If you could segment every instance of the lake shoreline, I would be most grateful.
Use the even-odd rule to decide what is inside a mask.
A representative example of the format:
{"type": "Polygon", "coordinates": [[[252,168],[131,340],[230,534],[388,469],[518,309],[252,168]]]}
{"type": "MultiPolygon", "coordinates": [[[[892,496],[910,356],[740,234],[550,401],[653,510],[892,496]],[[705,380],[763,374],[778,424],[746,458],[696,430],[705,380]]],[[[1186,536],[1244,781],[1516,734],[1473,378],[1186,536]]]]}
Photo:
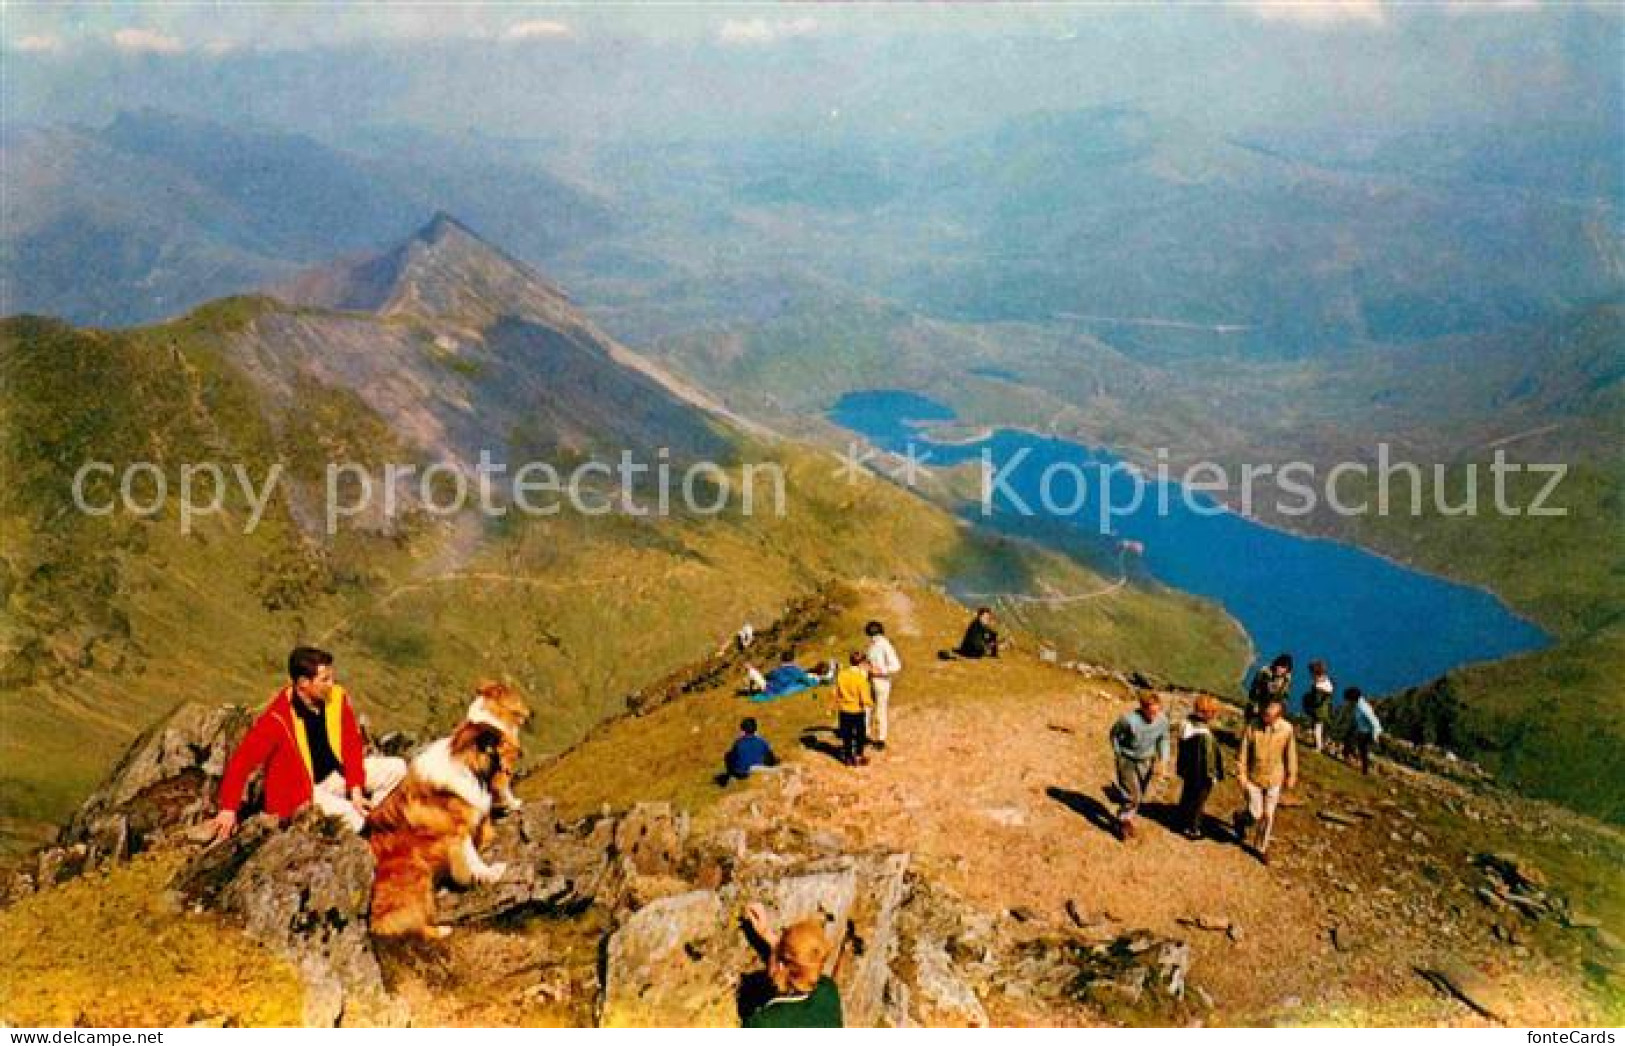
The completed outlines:
{"type": "MultiPolygon", "coordinates": [[[[1427,684],[1457,669],[1531,654],[1551,648],[1560,638],[1489,586],[1458,578],[1351,539],[1239,512],[1233,491],[1228,498],[1207,494],[1180,500],[1171,511],[1154,511],[1147,497],[1110,526],[1118,538],[1145,539],[1152,550],[1145,567],[1156,583],[1217,606],[1245,635],[1256,667],[1263,646],[1316,651],[1355,676],[1371,676],[1366,688],[1375,694],[1391,694],[1427,684]],[[1340,601],[1332,608],[1314,594],[1322,587],[1340,601]],[[1429,629],[1408,629],[1406,621],[1433,622],[1429,629]]],[[[1148,485],[1162,483],[1133,450],[1124,458],[1114,448],[1030,426],[967,423],[938,401],[908,390],[873,390],[844,397],[827,417],[881,449],[917,438],[928,449],[958,450],[958,459],[940,467],[978,466],[970,447],[998,441],[983,451],[1005,460],[1024,450],[1035,452],[1034,467],[1052,468],[1075,454],[1094,467],[1119,462],[1148,485]]],[[[1097,539],[1111,539],[1074,510],[1046,519],[1097,539]]],[[[1020,497],[1032,504],[1034,478],[1011,475],[1020,497]]],[[[1091,490],[1101,480],[1090,470],[1091,490]]],[[[1168,479],[1170,489],[1184,490],[1176,480],[1168,479]]]]}

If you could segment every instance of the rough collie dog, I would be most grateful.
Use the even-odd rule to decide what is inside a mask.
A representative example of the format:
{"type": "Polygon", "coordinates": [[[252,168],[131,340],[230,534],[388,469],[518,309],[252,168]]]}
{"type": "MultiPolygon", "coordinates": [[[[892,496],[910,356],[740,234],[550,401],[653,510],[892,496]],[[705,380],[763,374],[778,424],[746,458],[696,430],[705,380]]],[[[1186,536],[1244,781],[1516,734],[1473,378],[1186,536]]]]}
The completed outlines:
{"type": "Polygon", "coordinates": [[[496,882],[507,869],[503,863],[487,865],[479,854],[479,846],[488,841],[492,782],[502,770],[505,736],[490,724],[464,722],[451,737],[437,740],[415,758],[405,779],[368,818],[368,839],[376,864],[371,917],[371,931],[378,936],[418,935],[431,939],[447,936],[451,928],[435,924],[435,886],[446,877],[460,885],[496,882]]]}
{"type": "Polygon", "coordinates": [[[475,687],[475,696],[466,714],[466,722],[490,725],[501,731],[504,737],[504,766],[492,783],[496,809],[503,811],[518,811],[524,803],[512,793],[512,782],[520,755],[520,732],[531,716],[531,712],[516,689],[502,683],[486,681],[475,687]]]}

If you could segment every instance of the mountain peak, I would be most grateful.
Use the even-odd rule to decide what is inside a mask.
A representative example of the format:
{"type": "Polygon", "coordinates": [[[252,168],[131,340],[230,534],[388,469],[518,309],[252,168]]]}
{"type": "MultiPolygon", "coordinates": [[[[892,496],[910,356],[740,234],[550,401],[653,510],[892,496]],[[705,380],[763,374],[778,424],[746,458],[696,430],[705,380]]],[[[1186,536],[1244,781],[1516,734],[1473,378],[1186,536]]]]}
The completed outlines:
{"type": "Polygon", "coordinates": [[[572,324],[576,318],[564,292],[535,271],[487,241],[454,216],[441,209],[406,240],[380,254],[358,261],[342,262],[304,274],[282,289],[282,297],[299,304],[375,313],[385,316],[412,316],[480,329],[507,315],[572,324]]]}
{"type": "Polygon", "coordinates": [[[424,226],[414,235],[413,239],[432,244],[453,236],[465,236],[484,243],[482,239],[465,224],[449,213],[439,209],[424,226]]]}

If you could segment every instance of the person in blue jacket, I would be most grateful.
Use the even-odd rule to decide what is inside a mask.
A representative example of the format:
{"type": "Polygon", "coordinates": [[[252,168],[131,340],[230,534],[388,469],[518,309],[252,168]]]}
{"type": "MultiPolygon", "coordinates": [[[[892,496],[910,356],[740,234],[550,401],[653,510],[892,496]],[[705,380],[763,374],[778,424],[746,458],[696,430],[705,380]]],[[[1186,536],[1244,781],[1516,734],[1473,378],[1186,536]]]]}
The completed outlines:
{"type": "Polygon", "coordinates": [[[758,767],[778,765],[778,758],[767,741],[759,736],[757,719],[748,716],[741,722],[739,735],[724,757],[724,773],[721,778],[721,784],[731,780],[748,778],[758,767]]]}

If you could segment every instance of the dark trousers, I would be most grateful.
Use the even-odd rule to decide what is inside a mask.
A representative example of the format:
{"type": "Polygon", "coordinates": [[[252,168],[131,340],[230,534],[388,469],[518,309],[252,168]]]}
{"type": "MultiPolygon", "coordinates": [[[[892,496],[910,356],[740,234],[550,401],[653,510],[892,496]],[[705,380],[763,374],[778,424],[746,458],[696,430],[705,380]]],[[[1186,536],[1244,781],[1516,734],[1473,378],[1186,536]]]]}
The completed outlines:
{"type": "Polygon", "coordinates": [[[1360,764],[1363,773],[1370,774],[1370,758],[1374,740],[1373,735],[1357,732],[1351,738],[1353,752],[1360,764]]]}
{"type": "Polygon", "coordinates": [[[1199,832],[1206,803],[1211,795],[1215,784],[1209,779],[1187,779],[1183,781],[1178,810],[1178,822],[1181,829],[1187,832],[1199,832]]]}
{"type": "Polygon", "coordinates": [[[866,716],[864,712],[850,713],[845,711],[838,713],[838,732],[842,745],[842,758],[849,762],[863,756],[868,743],[867,734],[866,716]]]}

